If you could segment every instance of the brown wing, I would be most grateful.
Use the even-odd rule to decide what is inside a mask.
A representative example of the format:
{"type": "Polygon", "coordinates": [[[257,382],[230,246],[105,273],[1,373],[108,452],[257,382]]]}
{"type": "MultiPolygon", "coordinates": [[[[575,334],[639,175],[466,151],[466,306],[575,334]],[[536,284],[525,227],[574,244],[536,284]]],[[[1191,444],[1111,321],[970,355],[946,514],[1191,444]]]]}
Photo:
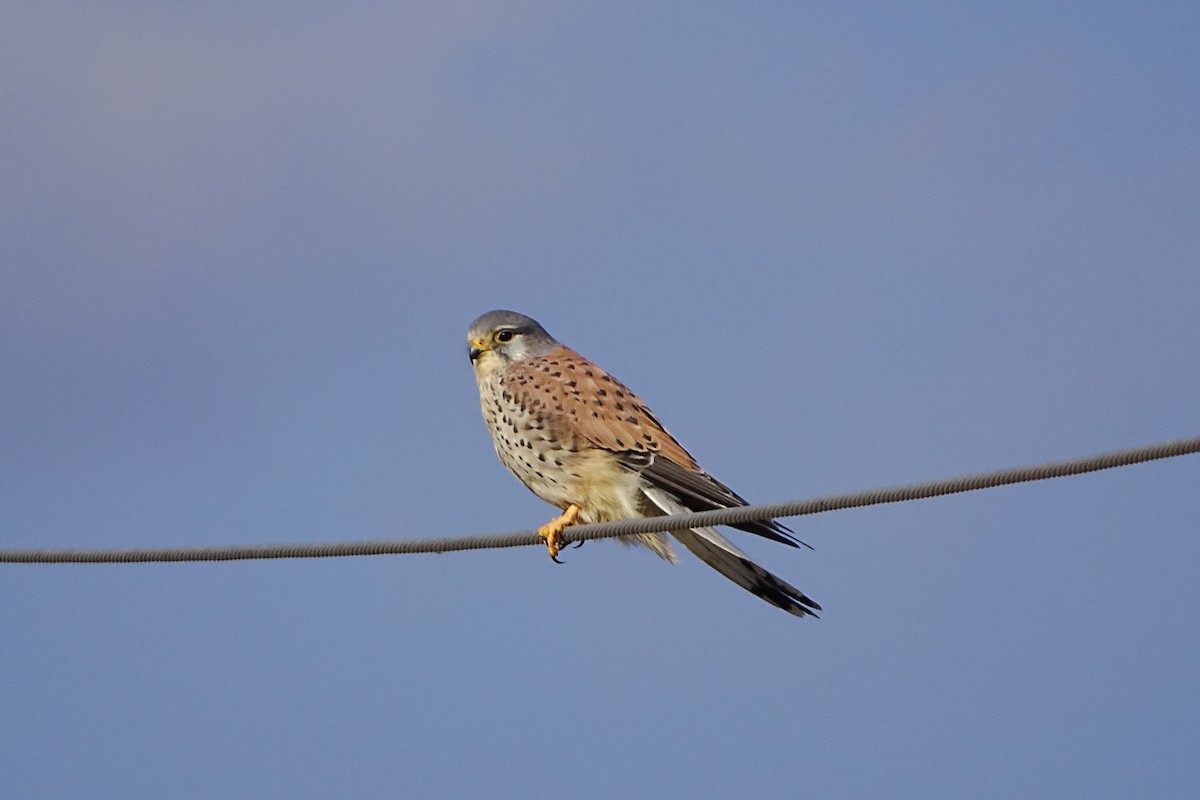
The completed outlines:
{"type": "MultiPolygon", "coordinates": [[[[570,348],[561,347],[548,354],[509,365],[506,374],[506,384],[523,406],[550,420],[560,431],[582,439],[590,444],[616,453],[624,465],[641,473],[648,482],[671,493],[688,510],[699,511],[746,505],[746,501],[702,469],[692,457],[666,430],[646,405],[621,382],[570,348]]],[[[799,544],[787,528],[774,521],[742,523],[733,527],[793,546],[799,544]]]]}
{"type": "Polygon", "coordinates": [[[658,454],[687,470],[700,470],[695,461],[663,427],[641,400],[619,381],[571,349],[561,347],[546,355],[511,364],[506,370],[505,383],[521,404],[558,423],[561,428],[597,447],[620,453],[658,454]]]}

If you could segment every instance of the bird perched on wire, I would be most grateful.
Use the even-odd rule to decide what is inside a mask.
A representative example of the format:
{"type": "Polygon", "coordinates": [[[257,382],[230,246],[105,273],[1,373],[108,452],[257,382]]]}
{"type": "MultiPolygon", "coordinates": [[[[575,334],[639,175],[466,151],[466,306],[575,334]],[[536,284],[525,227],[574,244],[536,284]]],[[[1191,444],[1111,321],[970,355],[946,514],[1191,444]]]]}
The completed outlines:
{"type": "MultiPolygon", "coordinates": [[[[501,462],[536,495],[564,512],[538,530],[556,562],[562,532],[568,525],[684,513],[747,505],[742,498],[704,470],[666,430],[647,406],[617,379],[556,340],[535,320],[513,311],[499,310],[486,313],[471,324],[468,334],[469,355],[477,382],[483,415],[501,462]]],[[[762,599],[797,616],[813,615],[821,607],[799,590],[763,569],[712,527],[672,530],[670,535],[712,568],[762,599]]],[[[783,526],[772,520],[739,524],[734,527],[792,546],[802,544],[783,526]]],[[[627,544],[642,544],[673,564],[676,559],[665,532],[617,537],[627,544]]]]}

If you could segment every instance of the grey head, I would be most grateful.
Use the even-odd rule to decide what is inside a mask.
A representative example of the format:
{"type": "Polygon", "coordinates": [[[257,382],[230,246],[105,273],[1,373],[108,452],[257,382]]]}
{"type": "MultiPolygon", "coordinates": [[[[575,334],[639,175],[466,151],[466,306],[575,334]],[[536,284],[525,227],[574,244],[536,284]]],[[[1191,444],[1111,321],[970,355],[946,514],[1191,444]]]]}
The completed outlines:
{"type": "Polygon", "coordinates": [[[510,310],[493,310],[477,318],[470,326],[467,336],[469,357],[476,370],[491,364],[497,366],[544,355],[561,346],[538,322],[525,315],[510,310]]]}

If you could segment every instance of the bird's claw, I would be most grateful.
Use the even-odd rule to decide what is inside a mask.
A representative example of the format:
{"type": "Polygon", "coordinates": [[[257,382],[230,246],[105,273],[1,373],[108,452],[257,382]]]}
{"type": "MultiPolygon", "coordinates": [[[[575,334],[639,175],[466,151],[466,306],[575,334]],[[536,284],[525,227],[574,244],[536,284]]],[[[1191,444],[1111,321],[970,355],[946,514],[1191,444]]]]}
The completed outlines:
{"type": "MultiPolygon", "coordinates": [[[[556,563],[561,564],[566,563],[557,557],[556,553],[560,552],[567,547],[574,549],[578,549],[584,544],[585,540],[580,539],[563,545],[558,541],[558,537],[555,537],[555,546],[554,551],[551,552],[551,559],[556,563]]],[[[548,550],[550,546],[548,541],[548,550]]]]}
{"type": "Polygon", "coordinates": [[[563,530],[576,522],[580,508],[574,505],[569,505],[564,513],[539,528],[537,532],[540,537],[544,539],[551,559],[556,563],[564,563],[557,558],[561,548],[559,538],[563,530]]]}

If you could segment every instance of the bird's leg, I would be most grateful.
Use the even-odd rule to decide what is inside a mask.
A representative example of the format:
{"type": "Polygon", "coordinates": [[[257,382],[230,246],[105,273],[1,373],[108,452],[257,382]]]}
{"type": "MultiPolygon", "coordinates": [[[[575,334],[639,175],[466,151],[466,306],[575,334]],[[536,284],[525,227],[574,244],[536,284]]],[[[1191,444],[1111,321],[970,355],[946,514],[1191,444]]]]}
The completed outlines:
{"type": "Polygon", "coordinates": [[[580,510],[579,506],[570,503],[563,513],[538,529],[538,535],[545,540],[551,559],[559,563],[557,557],[559,549],[558,537],[565,528],[576,523],[580,510]]]}

